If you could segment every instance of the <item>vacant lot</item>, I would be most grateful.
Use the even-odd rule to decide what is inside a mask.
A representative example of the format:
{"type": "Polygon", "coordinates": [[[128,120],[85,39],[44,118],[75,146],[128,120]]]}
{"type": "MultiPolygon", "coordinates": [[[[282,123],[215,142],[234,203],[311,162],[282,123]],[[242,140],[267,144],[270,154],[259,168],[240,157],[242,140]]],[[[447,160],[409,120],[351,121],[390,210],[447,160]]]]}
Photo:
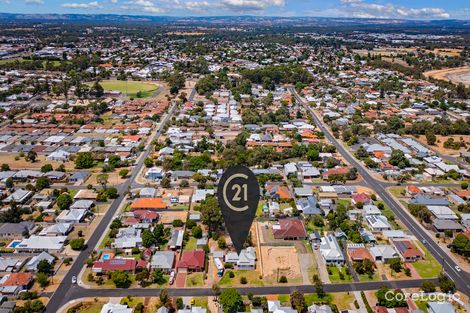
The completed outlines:
{"type": "MultiPolygon", "coordinates": [[[[429,147],[434,150],[443,155],[458,156],[460,151],[466,151],[466,148],[462,147],[458,150],[444,148],[444,142],[446,142],[449,138],[453,138],[454,142],[459,142],[463,141],[467,146],[470,146],[470,136],[468,135],[458,135],[446,136],[436,135],[437,139],[435,145],[429,147]]],[[[421,134],[417,140],[422,143],[426,145],[427,145],[427,141],[425,136],[421,134]]]]}
{"type": "Polygon", "coordinates": [[[160,86],[156,84],[151,82],[125,81],[111,80],[105,80],[100,82],[101,86],[103,87],[105,91],[119,91],[127,96],[135,98],[138,92],[141,92],[141,98],[146,98],[152,96],[153,93],[156,92],[159,87],[160,86]]]}
{"type": "Polygon", "coordinates": [[[261,249],[263,264],[263,270],[265,277],[273,281],[278,281],[278,277],[285,276],[287,277],[289,283],[291,283],[302,278],[300,270],[300,266],[297,252],[295,247],[275,246],[262,246],[261,249]]]}
{"type": "Polygon", "coordinates": [[[470,67],[464,66],[465,67],[454,68],[450,68],[425,72],[424,75],[426,77],[430,77],[436,79],[450,81],[457,84],[462,83],[468,87],[470,84],[470,67]]]}

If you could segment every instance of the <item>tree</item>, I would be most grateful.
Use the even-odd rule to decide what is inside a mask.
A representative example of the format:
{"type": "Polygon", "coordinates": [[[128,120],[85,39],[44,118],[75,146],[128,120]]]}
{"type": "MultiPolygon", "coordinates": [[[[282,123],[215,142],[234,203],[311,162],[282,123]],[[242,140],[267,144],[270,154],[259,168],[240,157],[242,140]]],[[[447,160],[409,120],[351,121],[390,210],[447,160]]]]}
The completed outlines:
{"type": "Polygon", "coordinates": [[[165,178],[162,178],[160,183],[162,188],[171,188],[171,180],[167,177],[163,177],[165,178]]]}
{"type": "Polygon", "coordinates": [[[50,263],[45,259],[39,261],[37,265],[37,272],[39,273],[43,273],[47,275],[49,275],[52,271],[52,264],[50,263]]]}
{"type": "Polygon", "coordinates": [[[426,293],[431,293],[435,292],[436,289],[434,283],[431,282],[426,280],[427,281],[423,281],[423,283],[421,285],[421,289],[426,293]]]}
{"type": "Polygon", "coordinates": [[[147,248],[148,248],[155,244],[155,238],[153,234],[149,229],[145,229],[142,233],[142,245],[147,248]]]}
{"type": "Polygon", "coordinates": [[[168,302],[169,298],[168,291],[166,289],[162,289],[159,295],[160,302],[165,305],[168,302]]]}
{"type": "Polygon", "coordinates": [[[102,185],[105,190],[108,183],[109,175],[105,173],[103,173],[98,175],[97,174],[96,180],[98,184],[102,185]]]}
{"type": "Polygon", "coordinates": [[[214,231],[218,230],[221,226],[223,222],[223,217],[221,213],[217,199],[214,197],[208,197],[195,209],[201,212],[201,217],[202,223],[208,227],[210,231],[214,231]]]}
{"type": "Polygon", "coordinates": [[[403,266],[403,265],[400,259],[398,258],[392,258],[387,261],[387,262],[392,270],[398,273],[399,272],[402,270],[403,266]]]}
{"type": "Polygon", "coordinates": [[[119,171],[119,176],[124,179],[125,178],[126,178],[129,172],[129,170],[127,169],[123,169],[119,171]]]}
{"type": "Polygon", "coordinates": [[[462,234],[457,234],[452,243],[453,249],[456,253],[466,256],[470,255],[470,241],[466,236],[462,234]]]}
{"type": "Polygon", "coordinates": [[[37,157],[37,153],[34,151],[29,151],[26,157],[26,160],[31,161],[31,163],[34,163],[36,161],[37,157]]]}
{"type": "Polygon", "coordinates": [[[226,241],[224,237],[219,237],[218,242],[217,240],[218,244],[218,247],[221,249],[225,249],[227,246],[226,241]]]}
{"type": "Polygon", "coordinates": [[[427,130],[425,136],[426,136],[427,144],[429,145],[433,145],[435,144],[437,139],[436,136],[432,130],[427,130]]]}
{"type": "Polygon", "coordinates": [[[70,247],[74,250],[78,251],[83,249],[85,243],[85,239],[83,238],[78,238],[70,240],[70,247]]]}
{"type": "Polygon", "coordinates": [[[154,164],[153,160],[151,158],[147,158],[144,160],[144,164],[147,168],[151,168],[154,164]]]}
{"type": "Polygon", "coordinates": [[[325,293],[323,287],[323,283],[319,276],[315,274],[313,277],[313,279],[315,287],[315,291],[317,294],[319,298],[323,298],[325,295],[325,293]]]}
{"type": "Polygon", "coordinates": [[[405,156],[404,152],[400,150],[393,150],[390,157],[389,162],[391,165],[398,166],[399,168],[403,168],[411,166],[410,165],[409,161],[405,156]]]}
{"type": "Polygon", "coordinates": [[[455,284],[446,274],[442,273],[441,273],[439,277],[438,276],[439,285],[441,292],[446,293],[453,293],[456,291],[456,287],[455,284]]]}
{"type": "Polygon", "coordinates": [[[46,164],[41,167],[41,172],[46,173],[54,170],[53,169],[53,168],[51,164],[46,164]]]}
{"type": "Polygon", "coordinates": [[[199,239],[200,238],[202,238],[202,228],[199,226],[195,226],[191,229],[192,235],[192,236],[199,239]]]}
{"type": "Polygon", "coordinates": [[[36,189],[40,190],[51,187],[50,186],[50,182],[49,178],[42,176],[44,177],[39,177],[36,182],[36,189]]]}
{"type": "Polygon", "coordinates": [[[67,193],[62,193],[57,199],[57,205],[61,210],[65,210],[69,209],[73,201],[72,197],[67,193]]]}
{"type": "Polygon", "coordinates": [[[12,188],[14,186],[14,182],[12,178],[10,176],[5,182],[5,186],[8,188],[12,188]]]}
{"type": "Polygon", "coordinates": [[[112,272],[111,277],[111,278],[113,282],[117,288],[127,288],[130,286],[131,282],[129,278],[129,276],[126,272],[121,270],[119,270],[112,272]]]}
{"type": "Polygon", "coordinates": [[[296,309],[299,313],[304,311],[306,307],[305,298],[303,293],[299,291],[296,290],[292,292],[290,296],[290,301],[292,308],[296,309]]]}
{"type": "Polygon", "coordinates": [[[152,278],[154,283],[159,284],[159,285],[165,283],[164,274],[162,270],[160,269],[155,269],[152,274],[152,278]]]}
{"type": "Polygon", "coordinates": [[[401,291],[397,290],[393,291],[388,288],[387,286],[382,286],[376,293],[377,298],[379,306],[384,306],[388,308],[403,307],[407,306],[406,302],[406,298],[401,291]],[[397,296],[397,294],[401,294],[401,296],[397,296]]]}
{"type": "Polygon", "coordinates": [[[10,171],[10,166],[8,164],[4,163],[1,165],[1,171],[10,171]]]}
{"type": "Polygon", "coordinates": [[[38,283],[42,288],[46,287],[49,283],[49,278],[47,274],[43,273],[37,273],[36,276],[36,280],[38,283]]]}
{"type": "Polygon", "coordinates": [[[94,163],[94,159],[91,153],[89,152],[81,152],[80,154],[79,152],[75,160],[75,168],[78,169],[87,169],[93,167],[94,163]]]}
{"type": "Polygon", "coordinates": [[[466,190],[467,190],[469,186],[468,182],[462,182],[461,185],[461,189],[466,190]]]}
{"type": "Polygon", "coordinates": [[[236,289],[232,288],[228,288],[230,289],[224,289],[221,293],[219,299],[219,303],[221,304],[224,313],[236,313],[241,305],[242,305],[242,299],[239,293],[236,289]]]}

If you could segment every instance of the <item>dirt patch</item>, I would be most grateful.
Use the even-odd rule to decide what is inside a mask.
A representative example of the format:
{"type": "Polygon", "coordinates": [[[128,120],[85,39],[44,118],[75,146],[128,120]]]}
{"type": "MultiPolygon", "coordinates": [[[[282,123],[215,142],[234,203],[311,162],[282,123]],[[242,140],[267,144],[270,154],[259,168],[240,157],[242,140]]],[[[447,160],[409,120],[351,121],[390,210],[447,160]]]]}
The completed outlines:
{"type": "Polygon", "coordinates": [[[277,281],[279,276],[285,276],[289,279],[298,279],[301,275],[301,271],[297,253],[295,247],[284,247],[266,246],[262,246],[261,251],[263,260],[264,274],[266,278],[271,279],[277,281]]]}
{"type": "Polygon", "coordinates": [[[425,77],[429,77],[440,80],[450,81],[457,84],[462,83],[468,87],[470,84],[470,67],[464,66],[465,67],[454,68],[450,68],[425,72],[424,75],[425,77]]]}
{"type": "MultiPolygon", "coordinates": [[[[458,156],[460,151],[466,151],[466,148],[463,148],[463,147],[458,150],[444,148],[444,142],[448,140],[449,138],[453,138],[454,142],[459,142],[463,140],[467,146],[467,147],[470,146],[470,136],[468,135],[460,135],[446,136],[436,135],[437,140],[436,141],[435,145],[429,147],[434,150],[441,154],[446,155],[450,155],[450,156],[454,155],[458,156]]],[[[422,135],[417,138],[415,137],[410,137],[416,139],[421,143],[425,145],[427,145],[427,143],[426,136],[422,135]]]]}
{"type": "Polygon", "coordinates": [[[180,220],[185,221],[188,213],[187,211],[183,211],[179,212],[175,211],[170,211],[172,212],[159,212],[160,217],[160,221],[164,224],[170,224],[175,220],[179,219],[180,220]]]}

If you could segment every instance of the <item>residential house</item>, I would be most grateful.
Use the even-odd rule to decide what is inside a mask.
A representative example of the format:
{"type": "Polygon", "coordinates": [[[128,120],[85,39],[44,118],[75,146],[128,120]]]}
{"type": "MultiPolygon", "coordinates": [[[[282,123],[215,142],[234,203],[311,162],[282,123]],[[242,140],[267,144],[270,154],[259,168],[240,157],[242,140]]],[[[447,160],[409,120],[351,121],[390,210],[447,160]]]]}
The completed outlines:
{"type": "Polygon", "coordinates": [[[63,210],[59,215],[56,220],[61,223],[69,223],[76,224],[81,223],[84,219],[88,211],[89,210],[83,209],[72,209],[68,210],[63,210]]]}
{"type": "Polygon", "coordinates": [[[366,218],[367,221],[373,231],[379,231],[388,230],[392,229],[392,228],[388,221],[386,217],[382,215],[367,215],[366,218]]]}
{"type": "Polygon", "coordinates": [[[38,265],[40,261],[45,260],[49,263],[51,264],[55,261],[55,257],[51,255],[45,251],[44,251],[37,255],[35,256],[30,259],[26,265],[26,270],[31,271],[36,271],[37,269],[37,265],[38,265]]]}
{"type": "Polygon", "coordinates": [[[361,203],[364,205],[368,205],[372,204],[372,200],[370,196],[368,194],[364,193],[356,193],[358,194],[353,194],[351,198],[351,203],[354,205],[358,205],[356,204],[361,203]]]}
{"type": "Polygon", "coordinates": [[[30,252],[30,253],[46,251],[50,253],[58,253],[62,251],[65,243],[67,239],[67,236],[38,236],[34,235],[22,240],[15,248],[18,252],[30,252]]]}
{"type": "Polygon", "coordinates": [[[393,241],[393,243],[396,248],[400,254],[404,262],[415,262],[415,261],[423,259],[423,254],[409,241],[393,241]]]}
{"type": "Polygon", "coordinates": [[[131,205],[131,209],[134,210],[159,210],[166,209],[168,205],[164,202],[162,198],[137,198],[131,205]]]}
{"type": "Polygon", "coordinates": [[[31,273],[11,273],[4,276],[0,279],[0,292],[5,295],[6,294],[16,294],[22,291],[28,290],[32,283],[33,278],[31,273]]]}
{"type": "Polygon", "coordinates": [[[334,264],[339,265],[344,263],[345,259],[342,251],[336,238],[332,235],[330,235],[321,238],[320,251],[323,258],[327,264],[334,264]]]}
{"type": "Polygon", "coordinates": [[[183,230],[173,229],[172,228],[170,239],[168,243],[168,248],[172,250],[175,250],[180,249],[183,243],[184,230],[183,232],[183,230]]]}
{"type": "Polygon", "coordinates": [[[39,235],[44,236],[65,236],[67,235],[72,231],[74,227],[73,223],[57,223],[46,227],[39,233],[39,235]]]}
{"type": "Polygon", "coordinates": [[[225,261],[226,263],[230,263],[236,265],[239,270],[254,270],[256,266],[256,253],[254,248],[253,247],[249,247],[241,250],[239,255],[235,252],[229,252],[225,257],[225,261]]]}
{"type": "Polygon", "coordinates": [[[35,224],[33,222],[27,221],[22,221],[24,222],[16,223],[6,223],[0,224],[0,238],[9,239],[22,239],[25,234],[30,234],[33,230],[35,228],[35,224]]]}
{"type": "Polygon", "coordinates": [[[370,248],[370,252],[374,259],[374,261],[380,261],[385,263],[386,262],[390,259],[399,258],[400,256],[399,254],[394,247],[395,246],[389,245],[376,245],[370,248]]]}
{"type": "Polygon", "coordinates": [[[155,251],[154,255],[152,257],[150,264],[151,269],[161,269],[165,274],[169,274],[172,270],[174,265],[175,259],[175,252],[171,251],[155,251]]]}
{"type": "Polygon", "coordinates": [[[307,308],[307,312],[310,313],[333,313],[333,311],[330,306],[326,305],[319,305],[313,304],[307,308]]]}
{"type": "Polygon", "coordinates": [[[292,240],[302,240],[307,238],[307,234],[304,225],[302,221],[298,219],[281,219],[277,224],[273,225],[273,234],[275,239],[292,240]]]}
{"type": "Polygon", "coordinates": [[[69,178],[69,182],[74,183],[83,182],[90,176],[90,172],[84,171],[79,171],[81,172],[76,172],[72,174],[69,178]]]}
{"type": "Polygon", "coordinates": [[[133,312],[133,308],[129,308],[127,307],[129,306],[120,304],[114,303],[105,303],[101,309],[100,313],[131,313],[133,312]]]}
{"type": "Polygon", "coordinates": [[[113,243],[111,244],[113,248],[126,249],[130,249],[136,247],[142,247],[141,229],[130,227],[128,228],[120,228],[113,243]]]}
{"type": "Polygon", "coordinates": [[[368,259],[373,262],[375,261],[374,258],[369,251],[364,245],[365,244],[348,244],[347,247],[347,253],[352,262],[360,262],[364,260],[364,259],[368,259]]]}
{"type": "Polygon", "coordinates": [[[199,272],[204,271],[205,267],[205,252],[202,250],[195,250],[193,251],[184,251],[181,258],[177,264],[177,267],[176,265],[178,271],[195,272],[199,272]]]}
{"type": "Polygon", "coordinates": [[[114,259],[102,260],[94,262],[92,269],[92,272],[97,273],[103,273],[112,272],[117,270],[124,271],[130,273],[134,273],[137,268],[143,268],[147,266],[146,261],[137,261],[132,258],[126,259],[128,258],[112,258],[114,259]]]}
{"type": "Polygon", "coordinates": [[[303,198],[297,199],[296,203],[297,209],[305,215],[320,215],[323,213],[318,202],[315,197],[312,195],[305,198],[303,198]]]}
{"type": "Polygon", "coordinates": [[[431,313],[454,313],[456,312],[453,306],[448,302],[429,302],[427,303],[428,307],[428,312],[431,313]]]}

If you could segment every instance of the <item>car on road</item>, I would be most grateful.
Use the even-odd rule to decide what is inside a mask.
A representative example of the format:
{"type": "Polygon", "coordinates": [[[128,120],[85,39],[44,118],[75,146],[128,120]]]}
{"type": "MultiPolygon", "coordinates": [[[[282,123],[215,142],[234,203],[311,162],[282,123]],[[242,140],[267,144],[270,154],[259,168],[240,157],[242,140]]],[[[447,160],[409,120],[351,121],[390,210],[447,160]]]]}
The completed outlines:
{"type": "Polygon", "coordinates": [[[74,276],[72,278],[72,284],[76,284],[77,282],[77,278],[78,277],[74,276]]]}
{"type": "Polygon", "coordinates": [[[461,272],[461,268],[459,266],[455,266],[455,270],[459,272],[461,272]]]}

